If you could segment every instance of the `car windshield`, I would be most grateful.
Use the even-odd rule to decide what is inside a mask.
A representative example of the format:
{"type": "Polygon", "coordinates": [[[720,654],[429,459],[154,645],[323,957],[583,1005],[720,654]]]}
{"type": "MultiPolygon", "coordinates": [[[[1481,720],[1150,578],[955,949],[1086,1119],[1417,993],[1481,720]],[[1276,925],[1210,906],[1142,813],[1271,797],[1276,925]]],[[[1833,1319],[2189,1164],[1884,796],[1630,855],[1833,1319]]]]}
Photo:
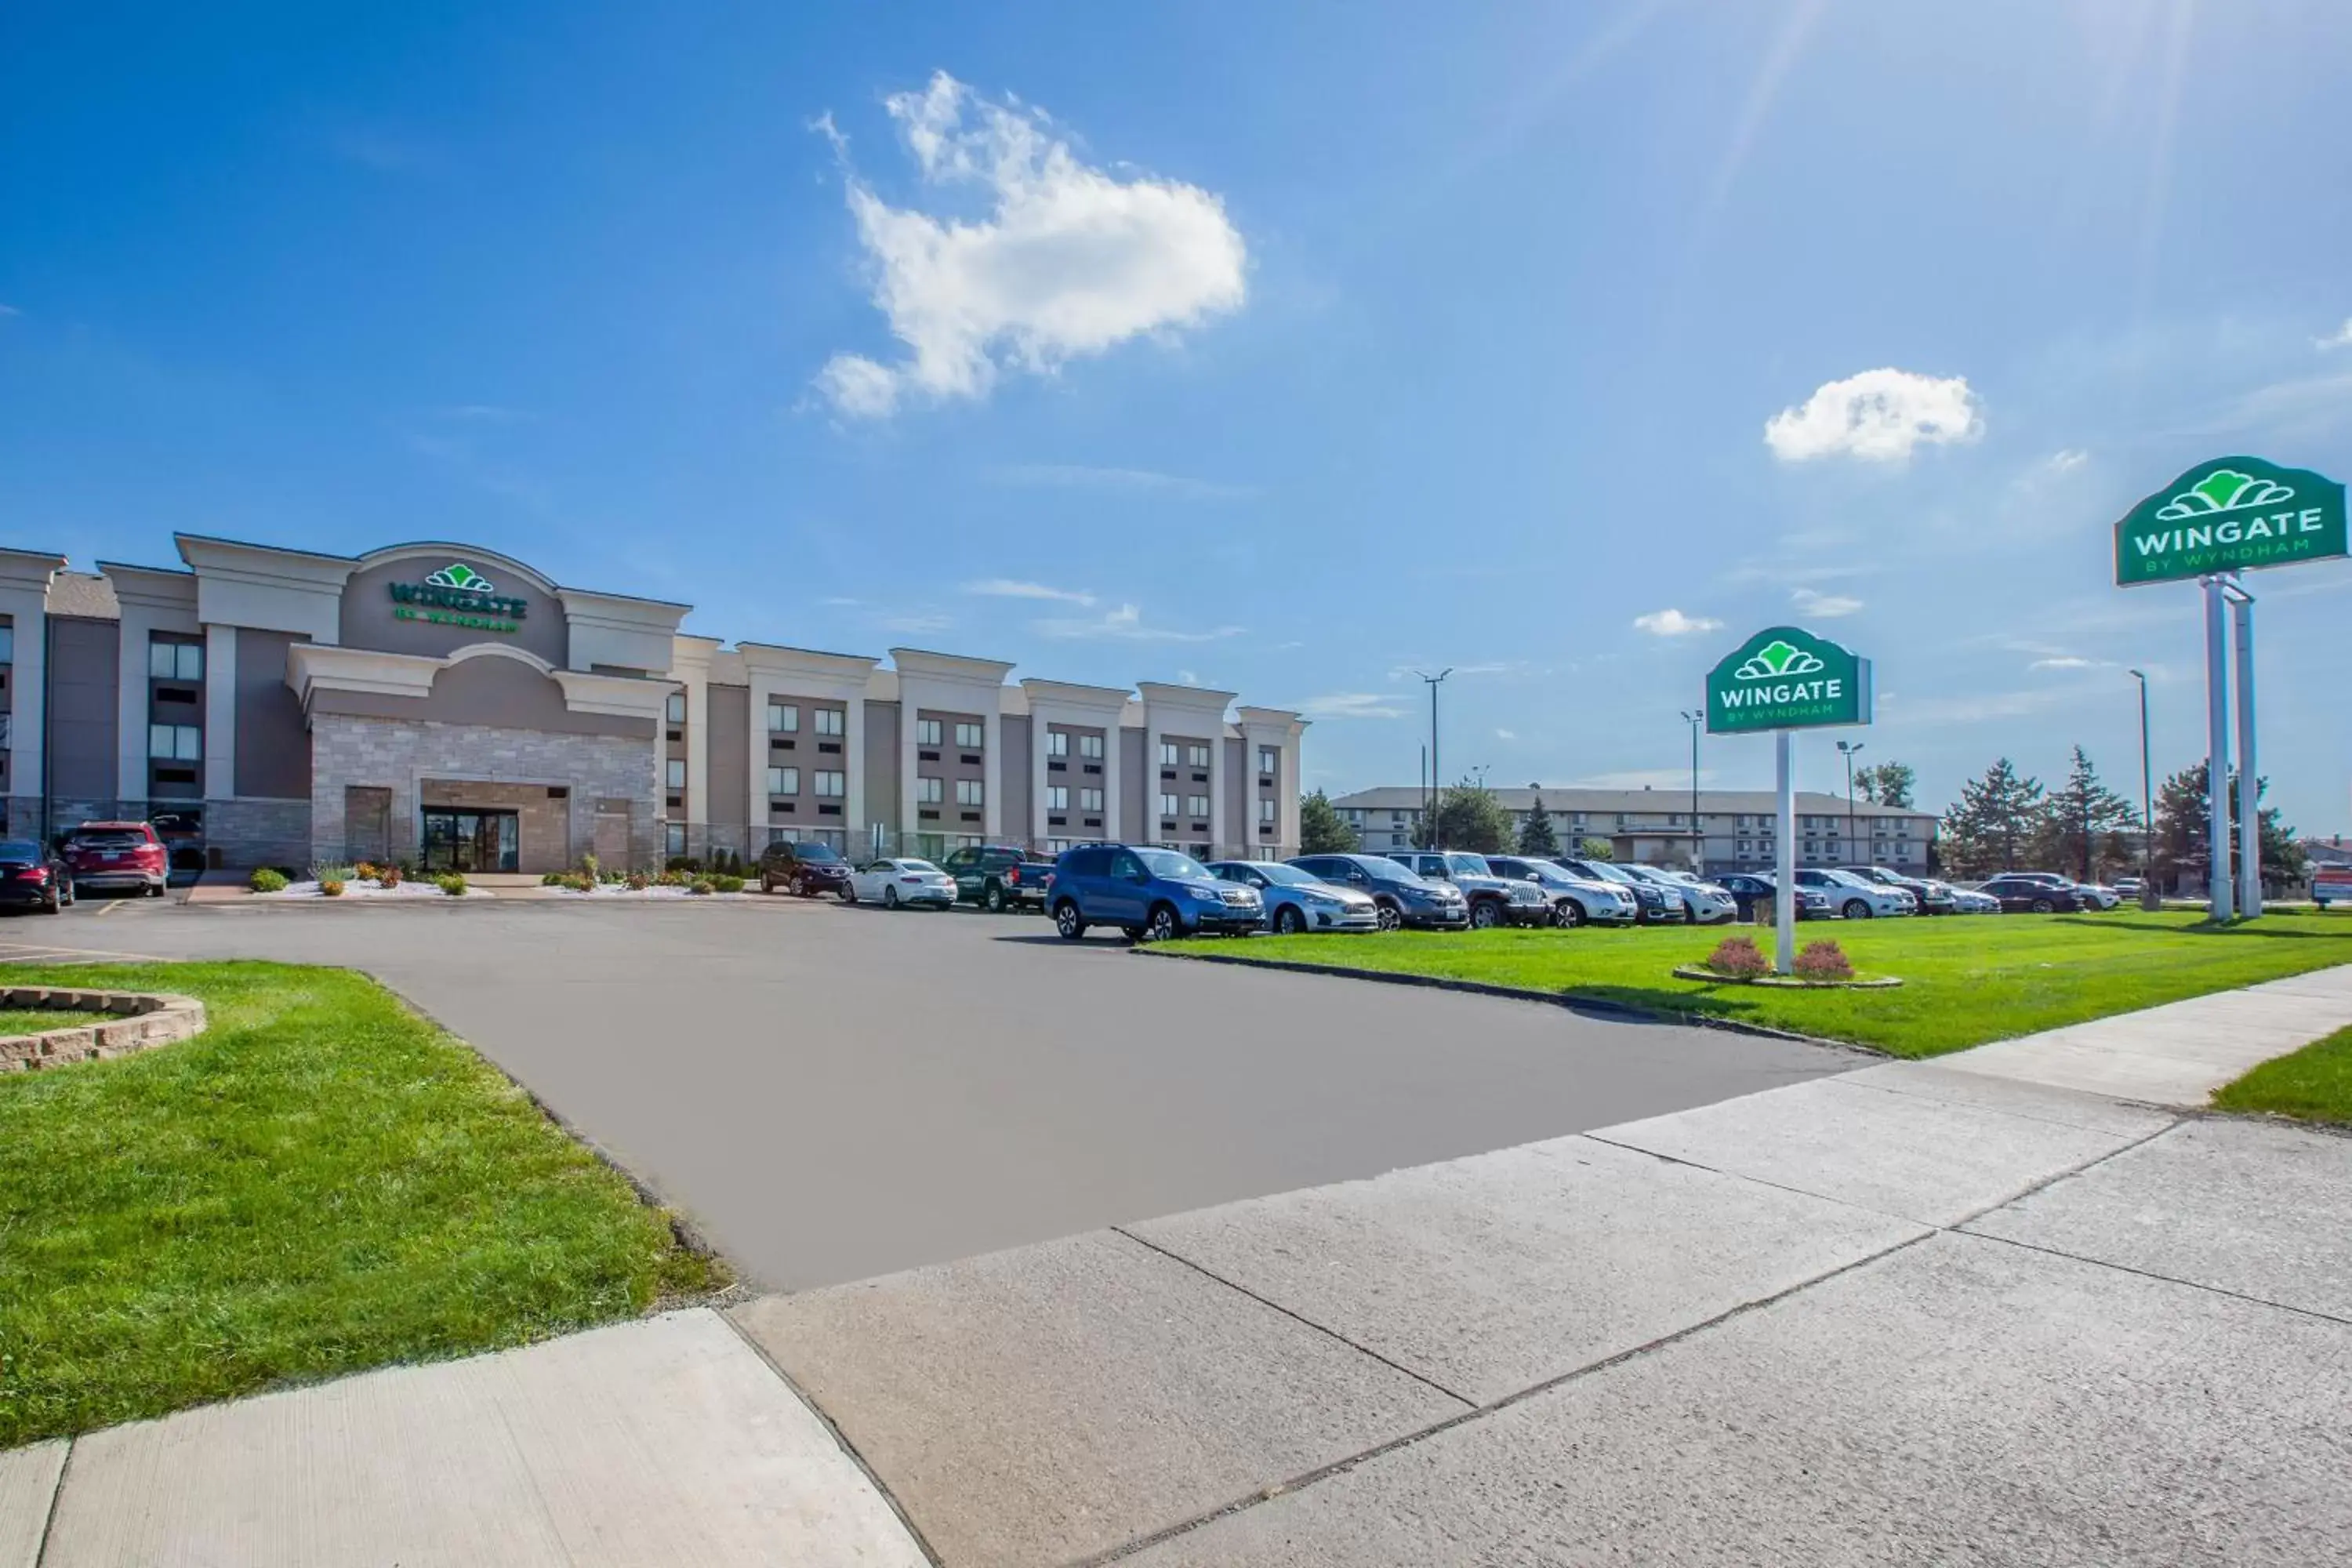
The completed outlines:
{"type": "Polygon", "coordinates": [[[1442,857],[1444,865],[1454,873],[1482,877],[1491,877],[1495,875],[1493,868],[1484,857],[1465,852],[1452,852],[1442,857]]]}
{"type": "Polygon", "coordinates": [[[36,862],[43,858],[38,845],[29,840],[0,840],[0,861],[21,862],[36,862]]]}
{"type": "Polygon", "coordinates": [[[927,860],[917,858],[899,859],[894,863],[901,871],[919,874],[943,875],[936,866],[927,860]]]}
{"type": "Polygon", "coordinates": [[[1249,868],[1273,884],[1281,886],[1302,887],[1321,886],[1324,879],[1297,868],[1280,864],[1257,864],[1249,868]]]}
{"type": "Polygon", "coordinates": [[[1405,864],[1386,857],[1372,855],[1364,855],[1357,858],[1357,861],[1370,876],[1412,887],[1428,887],[1433,885],[1405,864]]]}
{"type": "Polygon", "coordinates": [[[1601,879],[1629,886],[1639,886],[1639,879],[1611,864],[1603,862],[1593,862],[1588,868],[1591,874],[1601,879]]]}
{"type": "Polygon", "coordinates": [[[143,835],[125,830],[75,833],[68,841],[74,847],[108,850],[142,847],[147,841],[143,835]]]}
{"type": "Polygon", "coordinates": [[[839,863],[843,857],[829,846],[820,843],[801,843],[794,846],[792,852],[798,860],[810,863],[839,863]]]}
{"type": "Polygon", "coordinates": [[[1157,877],[1183,880],[1198,880],[1207,878],[1209,874],[1201,863],[1179,852],[1155,848],[1139,848],[1132,851],[1149,871],[1157,877]]]}

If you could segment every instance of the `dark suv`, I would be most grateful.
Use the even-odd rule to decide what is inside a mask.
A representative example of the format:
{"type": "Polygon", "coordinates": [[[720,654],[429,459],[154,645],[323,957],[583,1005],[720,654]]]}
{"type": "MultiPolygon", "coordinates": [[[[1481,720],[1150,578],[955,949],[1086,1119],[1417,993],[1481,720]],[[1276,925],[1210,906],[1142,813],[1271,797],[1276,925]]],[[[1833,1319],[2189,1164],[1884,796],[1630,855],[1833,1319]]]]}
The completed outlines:
{"type": "Polygon", "coordinates": [[[941,869],[956,881],[959,901],[975,902],[994,913],[1014,906],[1042,910],[1045,905],[1046,886],[1055,865],[1052,858],[1011,847],[991,846],[959,849],[940,862],[941,869]]]}
{"type": "Polygon", "coordinates": [[[1466,929],[1470,922],[1467,901],[1460,889],[1449,883],[1426,879],[1392,858],[1368,853],[1301,856],[1287,863],[1336,886],[1353,889],[1374,899],[1380,929],[1390,931],[1402,927],[1452,930],[1466,929]]]}
{"type": "Polygon", "coordinates": [[[2055,883],[2029,874],[2003,874],[1981,884],[1979,890],[1998,900],[2004,913],[2029,912],[2033,913],[2076,912],[2082,909],[2082,900],[2071,884],[2055,883]]]}
{"type": "Polygon", "coordinates": [[[825,843],[779,840],[769,845],[759,859],[757,874],[761,892],[774,892],[780,886],[803,898],[826,894],[846,896],[850,891],[850,868],[841,853],[825,843]]]}

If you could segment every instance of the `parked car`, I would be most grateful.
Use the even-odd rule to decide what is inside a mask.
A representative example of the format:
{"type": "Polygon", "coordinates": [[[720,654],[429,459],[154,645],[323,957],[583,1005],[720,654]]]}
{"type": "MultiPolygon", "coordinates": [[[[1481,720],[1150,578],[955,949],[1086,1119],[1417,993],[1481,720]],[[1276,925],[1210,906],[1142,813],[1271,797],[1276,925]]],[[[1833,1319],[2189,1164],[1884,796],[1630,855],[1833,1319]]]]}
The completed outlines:
{"type": "Polygon", "coordinates": [[[1981,884],[1979,892],[1997,900],[2003,912],[2074,912],[2083,906],[2072,887],[2029,876],[2004,874],[1981,884]]]}
{"type": "Polygon", "coordinates": [[[1210,863],[1207,868],[1219,879],[1255,889],[1261,898],[1267,927],[1278,935],[1311,931],[1374,931],[1380,929],[1377,907],[1368,894],[1326,883],[1310,873],[1288,864],[1228,860],[1210,863]]]}
{"type": "Polygon", "coordinates": [[[1296,857],[1288,863],[1328,883],[1364,893],[1374,900],[1381,928],[1465,929],[1469,924],[1468,902],[1459,889],[1449,883],[1430,881],[1390,858],[1362,853],[1296,857]]]}
{"type": "Polygon", "coordinates": [[[0,840],[0,904],[32,907],[54,915],[75,901],[75,890],[69,868],[61,855],[31,839],[0,840]]]}
{"type": "Polygon", "coordinates": [[[2119,898],[2137,901],[2140,896],[2144,882],[2139,877],[2125,877],[2119,879],[2113,887],[2119,898]]]}
{"type": "Polygon", "coordinates": [[[1189,855],[1160,847],[1098,843],[1065,850],[1052,868],[1051,910],[1059,935],[1074,941],[1083,937],[1092,924],[1116,925],[1132,941],[1162,940],[1197,932],[1244,933],[1257,930],[1264,921],[1264,903],[1255,889],[1218,879],[1189,855]]]}
{"type": "Polygon", "coordinates": [[[1880,885],[1863,877],[1833,868],[1804,868],[1796,872],[1799,885],[1825,892],[1839,917],[1851,920],[1916,914],[1917,903],[1906,890],[1880,885]]]}
{"type": "Polygon", "coordinates": [[[2101,910],[2114,910],[2123,902],[2123,895],[2118,888],[2094,883],[2074,883],[2073,889],[2085,908],[2101,910]]]}
{"type": "Polygon", "coordinates": [[[1499,876],[1485,856],[1464,851],[1397,850],[1387,857],[1429,880],[1448,882],[1461,890],[1468,904],[1470,922],[1475,929],[1486,929],[1500,925],[1540,925],[1552,923],[1551,901],[1524,879],[1499,876]]]}
{"type": "MultiPolygon", "coordinates": [[[[1738,919],[1744,921],[1758,919],[1758,905],[1769,905],[1775,897],[1775,879],[1750,873],[1727,873],[1718,880],[1737,902],[1738,919]]],[[[1825,919],[1832,914],[1830,895],[1819,889],[1799,887],[1794,917],[1799,920],[1825,919]]]]}
{"type": "Polygon", "coordinates": [[[1016,906],[1042,910],[1045,906],[1048,880],[1055,861],[1050,857],[1017,847],[988,846],[958,849],[946,858],[940,868],[955,881],[961,900],[976,903],[993,913],[1016,906]]]}
{"type": "Polygon", "coordinates": [[[820,841],[806,842],[778,840],[770,844],[760,857],[757,874],[761,891],[771,893],[782,887],[803,898],[829,894],[846,897],[850,889],[850,867],[839,851],[820,841]]]}
{"type": "Polygon", "coordinates": [[[168,875],[164,845],[151,825],[141,821],[85,821],[64,836],[59,852],[76,892],[107,889],[134,889],[144,896],[162,897],[168,875]]]}
{"type": "Polygon", "coordinates": [[[1916,878],[1880,866],[1845,868],[1849,873],[1887,887],[1896,888],[1911,893],[1917,906],[1917,912],[1924,914],[1947,914],[1954,911],[1950,885],[1937,879],[1916,878]]]}
{"type": "Polygon", "coordinates": [[[1954,886],[1951,890],[1955,914],[1995,914],[2002,912],[2002,907],[1999,899],[1976,889],[1954,886]]]}
{"type": "Polygon", "coordinates": [[[1737,901],[1726,889],[1680,871],[1625,862],[1618,867],[1622,872],[1657,886],[1682,900],[1687,922],[1695,924],[1727,923],[1737,919],[1737,901]]]}
{"type": "Polygon", "coordinates": [[[870,901],[893,909],[905,905],[928,905],[941,909],[950,908],[958,900],[957,881],[928,860],[910,858],[887,858],[877,859],[853,869],[845,900],[849,902],[870,901]]]}
{"type": "Polygon", "coordinates": [[[1628,873],[1612,862],[1561,857],[1556,863],[1574,876],[1610,882],[1631,891],[1637,902],[1637,920],[1641,924],[1680,923],[1687,918],[1687,910],[1680,898],[1628,873]]]}
{"type": "Polygon", "coordinates": [[[1612,882],[1572,876],[1563,868],[1547,859],[1510,856],[1487,856],[1487,862],[1498,874],[1526,880],[1539,888],[1551,903],[1553,924],[1570,928],[1588,923],[1633,924],[1638,917],[1638,901],[1630,890],[1612,882]]]}

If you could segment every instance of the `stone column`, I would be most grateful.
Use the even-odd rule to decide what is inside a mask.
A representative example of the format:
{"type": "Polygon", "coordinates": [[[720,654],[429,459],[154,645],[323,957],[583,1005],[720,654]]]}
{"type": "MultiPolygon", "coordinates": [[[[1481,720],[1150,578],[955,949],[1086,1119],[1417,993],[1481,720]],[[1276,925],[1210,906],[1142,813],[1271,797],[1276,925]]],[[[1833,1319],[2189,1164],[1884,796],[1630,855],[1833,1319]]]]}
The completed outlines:
{"type": "MultiPolygon", "coordinates": [[[[224,800],[235,797],[236,656],[236,628],[215,623],[206,626],[204,745],[205,753],[204,791],[205,798],[224,800]]],[[[143,683],[145,673],[143,663],[139,673],[143,683]]]]}
{"type": "Polygon", "coordinates": [[[1225,724],[1220,714],[1209,726],[1213,735],[1210,752],[1211,855],[1213,858],[1232,853],[1233,847],[1228,837],[1229,823],[1226,776],[1229,749],[1223,732],[1225,724]]]}
{"type": "Polygon", "coordinates": [[[129,810],[129,803],[144,802],[149,792],[150,644],[152,613],[130,601],[122,605],[119,665],[117,795],[121,809],[129,810]]]}
{"type": "MultiPolygon", "coordinates": [[[[854,858],[863,852],[867,836],[865,814],[865,749],[866,703],[862,692],[845,695],[844,774],[847,795],[844,805],[849,852],[854,858]]],[[[757,716],[761,726],[765,724],[764,710],[757,716]]],[[[765,752],[765,741],[762,734],[761,751],[765,752]]]]}
{"type": "Polygon", "coordinates": [[[983,795],[982,833],[989,840],[1002,837],[1003,727],[1001,721],[1002,695],[1000,691],[991,694],[989,710],[983,714],[983,795]]]}
{"type": "Polygon", "coordinates": [[[684,742],[688,763],[685,809],[688,822],[701,825],[706,837],[705,853],[709,853],[709,759],[710,755],[709,706],[709,674],[707,666],[687,665],[684,679],[687,700],[686,738],[684,742]]]}
{"type": "Polygon", "coordinates": [[[1124,836],[1121,762],[1123,733],[1118,713],[1113,712],[1106,725],[1104,768],[1102,775],[1105,802],[1103,837],[1109,841],[1120,841],[1124,836]]]}
{"type": "MultiPolygon", "coordinates": [[[[1041,848],[1049,834],[1046,795],[1049,776],[1048,772],[1051,710],[1042,708],[1033,702],[1030,717],[1031,755],[1031,821],[1027,829],[1034,845],[1041,848]]],[[[1066,767],[1066,778],[1071,776],[1066,767]]]]}

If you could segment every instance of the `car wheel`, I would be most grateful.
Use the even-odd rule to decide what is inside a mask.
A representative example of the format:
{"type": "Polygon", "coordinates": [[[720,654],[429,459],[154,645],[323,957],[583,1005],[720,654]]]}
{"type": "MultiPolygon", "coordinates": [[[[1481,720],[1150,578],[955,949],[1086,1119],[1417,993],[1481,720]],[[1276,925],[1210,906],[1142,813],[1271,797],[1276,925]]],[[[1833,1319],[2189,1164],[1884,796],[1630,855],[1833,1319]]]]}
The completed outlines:
{"type": "Polygon", "coordinates": [[[1561,928],[1574,928],[1584,924],[1587,917],[1580,905],[1572,899],[1563,899],[1555,905],[1553,918],[1554,926],[1561,928]]]}
{"type": "Polygon", "coordinates": [[[2054,908],[2053,901],[2047,899],[2037,899],[2032,901],[2031,908],[2032,912],[2041,913],[2052,913],[2054,908]]]}
{"type": "Polygon", "coordinates": [[[984,909],[990,913],[1002,913],[1005,907],[1005,898],[1002,886],[992,881],[983,891],[982,901],[984,909]]]}
{"type": "Polygon", "coordinates": [[[1054,917],[1057,933],[1064,938],[1074,941],[1084,937],[1087,927],[1075,901],[1066,899],[1056,905],[1054,910],[1054,917]]]}
{"type": "MultiPolygon", "coordinates": [[[[860,900],[854,881],[844,886],[841,896],[842,901],[845,904],[855,904],[860,900]]],[[[886,892],[895,895],[895,889],[886,889],[886,892]]]]}
{"type": "Polygon", "coordinates": [[[1296,935],[1304,931],[1306,923],[1302,911],[1295,906],[1286,905],[1276,910],[1273,927],[1277,934],[1296,935]]]}
{"type": "Polygon", "coordinates": [[[163,883],[159,883],[149,885],[145,889],[145,896],[161,898],[164,893],[165,888],[163,883]]]}
{"type": "Polygon", "coordinates": [[[792,885],[792,891],[795,896],[805,898],[812,896],[811,885],[805,877],[796,877],[792,885]]]}
{"type": "Polygon", "coordinates": [[[1873,912],[1868,904],[1857,899],[1850,900],[1843,907],[1841,913],[1843,918],[1850,920],[1871,919],[1873,912]]]}
{"type": "Polygon", "coordinates": [[[1501,923],[1502,912],[1499,907],[1491,900],[1483,900],[1470,906],[1469,923],[1473,929],[1488,930],[1501,923]]]}
{"type": "Polygon", "coordinates": [[[1171,941],[1183,933],[1173,907],[1163,903],[1154,907],[1150,915],[1145,930],[1145,940],[1158,942],[1171,941]]]}
{"type": "Polygon", "coordinates": [[[899,898],[896,887],[886,888],[883,901],[886,909],[896,910],[899,905],[899,898]]]}
{"type": "Polygon", "coordinates": [[[1376,921],[1379,930],[1385,931],[1395,931],[1402,924],[1401,912],[1395,904],[1381,900],[1376,906],[1376,921]]]}
{"type": "Polygon", "coordinates": [[[53,885],[48,891],[42,908],[44,913],[51,915],[60,914],[62,908],[62,900],[58,889],[53,885]]]}

